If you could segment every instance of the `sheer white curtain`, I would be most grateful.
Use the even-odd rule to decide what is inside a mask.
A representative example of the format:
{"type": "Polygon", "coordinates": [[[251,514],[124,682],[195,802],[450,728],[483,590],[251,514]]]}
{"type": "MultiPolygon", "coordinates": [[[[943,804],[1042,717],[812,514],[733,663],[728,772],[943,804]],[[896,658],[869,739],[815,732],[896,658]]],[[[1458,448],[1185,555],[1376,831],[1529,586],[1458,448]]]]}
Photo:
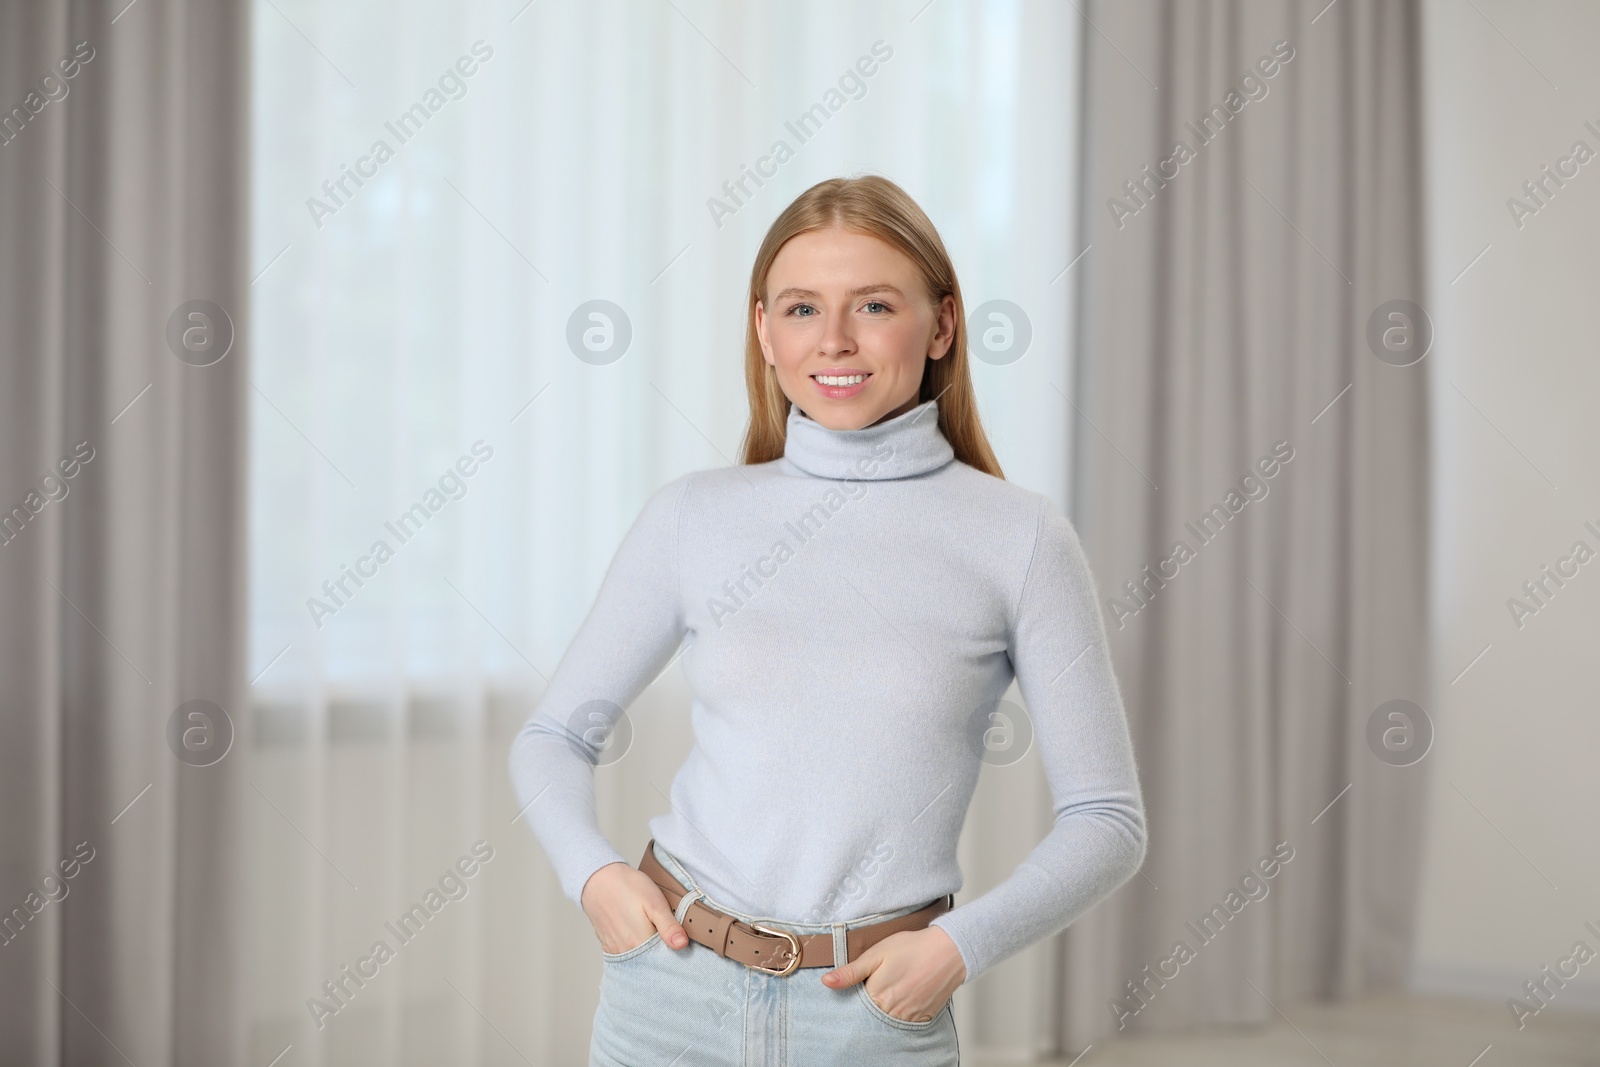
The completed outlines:
{"type": "MultiPolygon", "coordinates": [[[[254,711],[240,739],[256,752],[250,800],[252,1056],[263,1064],[292,1044],[296,1064],[582,1062],[600,967],[594,939],[516,815],[504,769],[506,748],[585,613],[617,543],[653,489],[684,471],[733,463],[745,420],[741,308],[753,253],[773,215],[810,184],[833,175],[880,172],[902,184],[932,216],[957,262],[970,314],[991,300],[1010,301],[1027,317],[1029,348],[974,361],[986,424],[1010,479],[1067,500],[1071,311],[1079,16],[1056,3],[747,4],[702,0],[638,3],[259,0],[254,9],[251,651],[254,711]],[[399,927],[414,903],[428,916],[399,927]]],[[[682,681],[675,665],[632,708],[633,748],[597,773],[603,820],[625,855],[637,851],[690,742],[682,681]]],[[[1017,766],[987,769],[964,841],[968,896],[1004,876],[1048,826],[1048,799],[1032,753],[1017,766]]],[[[1043,948],[998,969],[957,1000],[965,1038],[1030,1046],[1049,988],[1043,948]]]]}

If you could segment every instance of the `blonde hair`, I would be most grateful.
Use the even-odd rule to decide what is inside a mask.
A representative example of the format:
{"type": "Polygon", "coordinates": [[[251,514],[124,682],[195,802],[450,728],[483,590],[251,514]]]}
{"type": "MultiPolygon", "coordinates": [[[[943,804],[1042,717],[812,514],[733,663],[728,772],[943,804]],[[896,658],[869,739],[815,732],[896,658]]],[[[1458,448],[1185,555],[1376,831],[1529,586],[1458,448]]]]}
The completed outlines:
{"type": "Polygon", "coordinates": [[[981,427],[969,370],[966,322],[960,287],[951,260],[931,220],[901,187],[885,177],[870,175],[853,178],[834,178],[817,183],[794,200],[772,223],[756,255],[751,275],[747,315],[745,372],[751,417],[742,446],[744,464],[766,463],[783,455],[790,401],[782,391],[774,368],[765,361],[755,327],[755,303],[765,298],[770,269],[780,249],[793,237],[835,225],[880,239],[909,258],[917,266],[930,299],[936,307],[947,294],[954,298],[955,331],[950,349],[942,358],[926,360],[917,403],[937,398],[938,426],[960,461],[1000,479],[1005,477],[981,427]]]}

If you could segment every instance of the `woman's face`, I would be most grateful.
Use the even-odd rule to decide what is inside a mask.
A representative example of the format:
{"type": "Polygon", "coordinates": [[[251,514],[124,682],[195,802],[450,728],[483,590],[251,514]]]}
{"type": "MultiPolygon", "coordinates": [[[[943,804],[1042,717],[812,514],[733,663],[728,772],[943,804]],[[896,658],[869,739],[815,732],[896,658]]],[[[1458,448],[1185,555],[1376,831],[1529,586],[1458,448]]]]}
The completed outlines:
{"type": "Polygon", "coordinates": [[[830,429],[857,430],[903,413],[916,405],[926,360],[942,358],[950,349],[955,327],[955,298],[947,294],[937,306],[930,303],[917,269],[909,258],[878,238],[837,227],[801,234],[787,241],[774,259],[767,281],[767,298],[756,303],[756,329],[766,361],[774,367],[784,394],[808,416],[830,429]]]}

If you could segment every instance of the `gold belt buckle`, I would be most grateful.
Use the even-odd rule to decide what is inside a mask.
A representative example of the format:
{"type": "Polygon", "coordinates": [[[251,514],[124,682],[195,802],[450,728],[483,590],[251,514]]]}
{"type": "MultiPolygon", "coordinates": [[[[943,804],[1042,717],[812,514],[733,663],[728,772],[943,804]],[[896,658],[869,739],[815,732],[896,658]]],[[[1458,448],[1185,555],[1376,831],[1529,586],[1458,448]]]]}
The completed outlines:
{"type": "Polygon", "coordinates": [[[775,976],[785,976],[797,969],[801,961],[801,946],[796,936],[789,932],[759,923],[751,923],[751,927],[760,932],[781,936],[789,942],[791,959],[785,968],[781,970],[775,970],[755,964],[748,965],[753,968],[775,976]]]}

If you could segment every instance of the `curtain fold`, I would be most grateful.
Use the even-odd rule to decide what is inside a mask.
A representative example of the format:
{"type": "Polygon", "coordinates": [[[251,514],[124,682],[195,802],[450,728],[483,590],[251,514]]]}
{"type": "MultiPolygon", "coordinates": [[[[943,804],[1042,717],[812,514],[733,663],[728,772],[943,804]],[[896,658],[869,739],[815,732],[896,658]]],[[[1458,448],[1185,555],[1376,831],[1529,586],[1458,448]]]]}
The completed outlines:
{"type": "Polygon", "coordinates": [[[1429,440],[1425,319],[1402,302],[1424,300],[1417,5],[1374,2],[1091,3],[1085,9],[1082,232],[1087,251],[1080,286],[1074,517],[1094,568],[1138,752],[1152,840],[1142,876],[1064,936],[1065,1001],[1059,1038],[1069,1054],[1114,1035],[1216,1022],[1260,1022],[1302,998],[1346,996],[1402,983],[1412,938],[1424,793],[1426,723],[1380,716],[1384,727],[1415,728],[1410,751],[1369,741],[1369,723],[1382,704],[1405,699],[1427,711],[1426,634],[1429,440]]]}
{"type": "Polygon", "coordinates": [[[64,2],[5,5],[0,17],[0,439],[0,676],[6,738],[0,757],[0,941],[0,1056],[7,1064],[242,1063],[240,820],[248,750],[228,729],[244,721],[246,352],[248,13],[241,3],[141,0],[134,5],[64,2]]]}

